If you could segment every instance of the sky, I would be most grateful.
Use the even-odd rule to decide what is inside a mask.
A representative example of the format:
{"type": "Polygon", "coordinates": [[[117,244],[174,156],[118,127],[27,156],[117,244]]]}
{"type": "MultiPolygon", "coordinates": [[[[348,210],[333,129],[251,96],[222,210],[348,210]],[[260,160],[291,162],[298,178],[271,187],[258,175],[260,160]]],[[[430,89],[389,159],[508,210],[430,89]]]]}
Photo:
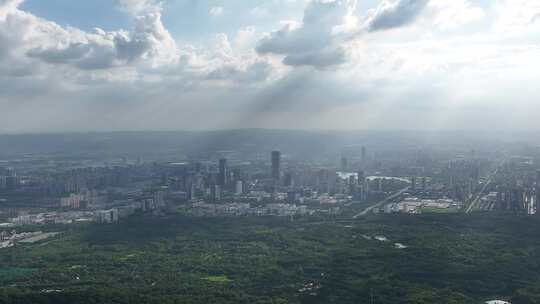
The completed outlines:
{"type": "Polygon", "coordinates": [[[0,0],[0,133],[68,132],[142,130],[204,130],[250,128],[358,130],[540,130],[540,18],[540,0],[148,0],[0,0]]]}

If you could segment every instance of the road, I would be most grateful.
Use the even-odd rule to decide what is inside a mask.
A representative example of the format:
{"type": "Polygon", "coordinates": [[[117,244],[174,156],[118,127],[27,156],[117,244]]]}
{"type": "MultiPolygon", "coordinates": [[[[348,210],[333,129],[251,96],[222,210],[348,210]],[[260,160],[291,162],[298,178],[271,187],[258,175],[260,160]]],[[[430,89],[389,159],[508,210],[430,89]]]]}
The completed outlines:
{"type": "Polygon", "coordinates": [[[476,205],[493,179],[498,173],[498,172],[507,160],[505,157],[492,173],[484,185],[481,190],[473,201],[469,206],[466,211],[466,214],[469,214],[473,209],[476,205]]]}
{"type": "Polygon", "coordinates": [[[364,216],[375,208],[377,208],[394,199],[401,195],[409,190],[409,186],[405,188],[404,188],[388,197],[381,201],[367,208],[358,214],[353,217],[355,219],[359,217],[364,216]]]}

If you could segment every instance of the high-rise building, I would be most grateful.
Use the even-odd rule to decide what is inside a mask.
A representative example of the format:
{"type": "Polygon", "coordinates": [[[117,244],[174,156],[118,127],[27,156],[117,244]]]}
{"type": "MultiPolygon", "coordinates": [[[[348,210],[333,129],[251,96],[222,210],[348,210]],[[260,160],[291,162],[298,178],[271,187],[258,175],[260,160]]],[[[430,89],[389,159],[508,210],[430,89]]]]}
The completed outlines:
{"type": "Polygon", "coordinates": [[[116,209],[104,210],[100,210],[95,213],[95,220],[100,223],[114,223],[118,221],[118,209],[114,208],[116,209]]]}
{"type": "Polygon", "coordinates": [[[244,177],[241,170],[238,168],[236,168],[232,170],[232,177],[235,182],[241,180],[243,181],[244,179],[244,177]]]}
{"type": "Polygon", "coordinates": [[[163,191],[160,190],[155,192],[153,198],[155,203],[158,208],[162,208],[165,207],[165,202],[164,195],[165,197],[164,191],[163,191]]]}
{"type": "Polygon", "coordinates": [[[363,171],[359,171],[357,174],[357,181],[359,189],[358,193],[360,201],[365,201],[367,198],[367,193],[369,185],[367,180],[365,176],[365,172],[363,171]]]}
{"type": "Polygon", "coordinates": [[[235,194],[238,195],[239,195],[243,194],[244,190],[244,186],[243,181],[239,180],[237,180],[236,183],[235,190],[235,194]]]}
{"type": "Polygon", "coordinates": [[[211,188],[211,199],[214,201],[220,201],[221,199],[221,187],[218,185],[213,185],[211,188]]]}
{"type": "Polygon", "coordinates": [[[280,178],[280,170],[281,152],[279,151],[272,151],[271,155],[272,171],[272,178],[275,180],[279,180],[280,178]]]}
{"type": "Polygon", "coordinates": [[[359,186],[362,186],[365,181],[365,175],[364,171],[359,171],[357,174],[357,182],[359,186]]]}
{"type": "Polygon", "coordinates": [[[197,199],[197,188],[195,183],[190,183],[188,189],[188,191],[187,195],[189,198],[190,199],[197,199]]]}
{"type": "Polygon", "coordinates": [[[348,159],[346,157],[342,157],[341,160],[341,171],[346,172],[347,172],[348,168],[348,159]]]}
{"type": "Polygon", "coordinates": [[[537,170],[536,173],[536,177],[535,194],[535,199],[536,215],[539,215],[540,217],[540,170],[537,170]]]}
{"type": "Polygon", "coordinates": [[[294,185],[294,183],[292,173],[288,172],[284,175],[284,186],[289,187],[293,187],[294,185]]]}
{"type": "Polygon", "coordinates": [[[349,175],[348,186],[348,193],[353,196],[356,195],[356,191],[358,187],[357,186],[356,176],[355,175],[351,175],[350,177],[349,175]]]}
{"type": "Polygon", "coordinates": [[[72,193],[69,197],[65,197],[60,199],[60,205],[61,207],[65,207],[77,209],[80,208],[81,201],[85,199],[84,195],[80,194],[76,194],[72,193]]]}
{"type": "Polygon", "coordinates": [[[294,203],[296,199],[296,193],[293,191],[289,191],[287,194],[287,201],[290,203],[294,203]]]}
{"type": "Polygon", "coordinates": [[[224,187],[227,183],[227,160],[225,159],[220,159],[219,162],[219,170],[218,174],[217,183],[219,186],[224,187]]]}
{"type": "Polygon", "coordinates": [[[362,189],[362,200],[364,201],[368,200],[370,193],[370,183],[369,179],[365,178],[364,181],[362,189]]]}

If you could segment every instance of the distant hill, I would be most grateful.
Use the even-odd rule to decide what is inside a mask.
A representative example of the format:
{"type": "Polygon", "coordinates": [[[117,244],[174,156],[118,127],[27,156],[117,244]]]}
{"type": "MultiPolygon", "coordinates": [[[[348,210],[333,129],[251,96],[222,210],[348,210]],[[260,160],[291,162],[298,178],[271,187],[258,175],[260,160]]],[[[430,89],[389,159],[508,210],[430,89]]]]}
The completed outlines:
{"type": "Polygon", "coordinates": [[[438,147],[442,148],[453,147],[487,148],[491,145],[514,141],[532,142],[539,137],[525,133],[504,137],[484,132],[468,132],[460,131],[436,133],[407,131],[310,131],[288,130],[242,129],[240,130],[206,131],[162,131],[85,133],[0,135],[0,155],[9,155],[25,153],[55,153],[79,155],[126,154],[142,155],[150,153],[157,154],[178,151],[188,154],[204,153],[209,151],[230,150],[256,152],[265,152],[276,149],[295,154],[334,154],[346,149],[359,149],[363,145],[372,151],[379,149],[419,149],[427,147],[438,147]]]}

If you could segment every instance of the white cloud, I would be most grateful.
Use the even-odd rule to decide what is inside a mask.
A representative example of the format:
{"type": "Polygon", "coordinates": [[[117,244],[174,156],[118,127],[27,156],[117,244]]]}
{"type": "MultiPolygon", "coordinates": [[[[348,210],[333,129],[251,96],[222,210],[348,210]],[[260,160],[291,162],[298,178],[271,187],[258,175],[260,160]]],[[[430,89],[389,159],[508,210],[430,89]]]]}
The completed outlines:
{"type": "Polygon", "coordinates": [[[331,66],[340,65],[347,62],[350,52],[354,51],[351,47],[355,40],[360,39],[367,32],[374,32],[406,26],[414,22],[424,10],[430,0],[406,0],[384,1],[368,12],[366,20],[361,21],[358,13],[356,0],[316,0],[309,3],[305,10],[303,20],[301,24],[288,23],[279,30],[271,33],[260,41],[256,50],[261,54],[274,54],[283,56],[283,64],[291,66],[311,66],[319,68],[325,68],[331,66]]]}
{"type": "Polygon", "coordinates": [[[4,20],[8,12],[12,12],[25,0],[0,0],[0,20],[4,20]]]}
{"type": "MultiPolygon", "coordinates": [[[[238,60],[226,35],[220,34],[216,38],[219,43],[215,44],[210,52],[187,47],[179,47],[163,24],[161,18],[161,8],[156,1],[121,1],[122,6],[134,12],[134,28],[130,31],[119,30],[107,32],[97,28],[92,32],[86,32],[72,27],[62,27],[54,23],[36,17],[17,8],[21,1],[4,2],[8,10],[2,5],[2,12],[6,12],[5,20],[0,22],[0,41],[5,42],[0,45],[0,56],[10,53],[17,57],[24,61],[35,59],[48,64],[53,68],[65,67],[67,73],[76,73],[69,68],[81,70],[101,70],[100,75],[108,75],[106,79],[115,79],[108,70],[113,69],[130,69],[144,79],[153,79],[157,74],[151,70],[159,71],[164,67],[200,80],[212,73],[215,80],[217,74],[212,71],[229,65],[231,61],[238,60]]],[[[247,70],[246,66],[238,70],[247,70]]],[[[113,73],[124,73],[119,70],[113,73]]],[[[85,76],[80,76],[84,79],[90,79],[85,76]]],[[[257,79],[262,79],[258,74],[257,79]]]]}
{"type": "Polygon", "coordinates": [[[255,44],[258,37],[257,31],[255,26],[247,26],[247,27],[239,29],[236,34],[236,36],[234,40],[235,47],[239,49],[246,49],[253,48],[254,44],[255,44]]]}
{"type": "Polygon", "coordinates": [[[128,12],[135,15],[151,10],[153,11],[157,9],[160,10],[161,8],[161,1],[157,0],[115,0],[118,1],[119,5],[128,12]]]}
{"type": "Polygon", "coordinates": [[[509,31],[513,33],[529,29],[532,27],[536,27],[540,25],[540,2],[535,0],[501,0],[496,3],[495,8],[497,20],[495,25],[498,31],[509,31]]]}
{"type": "Polygon", "coordinates": [[[82,69],[104,69],[133,64],[139,61],[154,65],[169,64],[177,60],[177,49],[176,44],[170,34],[164,27],[161,21],[161,14],[159,10],[154,10],[135,17],[135,26],[132,32],[121,31],[107,32],[97,28],[92,34],[75,30],[63,31],[62,37],[49,37],[56,40],[49,45],[41,45],[30,48],[27,54],[31,57],[41,59],[52,64],[69,64],[82,69]]]}
{"type": "Polygon", "coordinates": [[[455,0],[451,1],[443,0],[431,0],[427,8],[427,14],[431,24],[442,30],[451,30],[481,20],[487,15],[482,7],[473,5],[469,0],[455,0]]]}
{"type": "Polygon", "coordinates": [[[210,8],[209,13],[212,16],[219,16],[223,14],[224,12],[224,8],[220,6],[215,6],[210,8]]]}
{"type": "Polygon", "coordinates": [[[252,9],[251,9],[249,13],[256,18],[267,18],[271,16],[271,15],[267,8],[261,7],[262,6],[257,6],[252,9]]]}
{"type": "Polygon", "coordinates": [[[350,33],[355,29],[356,24],[354,14],[356,6],[356,0],[343,0],[329,1],[317,0],[308,4],[304,13],[303,22],[298,25],[289,22],[279,30],[271,33],[260,41],[257,47],[257,51],[262,54],[276,54],[284,56],[283,63],[287,65],[296,66],[306,65],[320,67],[342,64],[346,59],[345,49],[343,45],[349,38],[350,33]]]}

